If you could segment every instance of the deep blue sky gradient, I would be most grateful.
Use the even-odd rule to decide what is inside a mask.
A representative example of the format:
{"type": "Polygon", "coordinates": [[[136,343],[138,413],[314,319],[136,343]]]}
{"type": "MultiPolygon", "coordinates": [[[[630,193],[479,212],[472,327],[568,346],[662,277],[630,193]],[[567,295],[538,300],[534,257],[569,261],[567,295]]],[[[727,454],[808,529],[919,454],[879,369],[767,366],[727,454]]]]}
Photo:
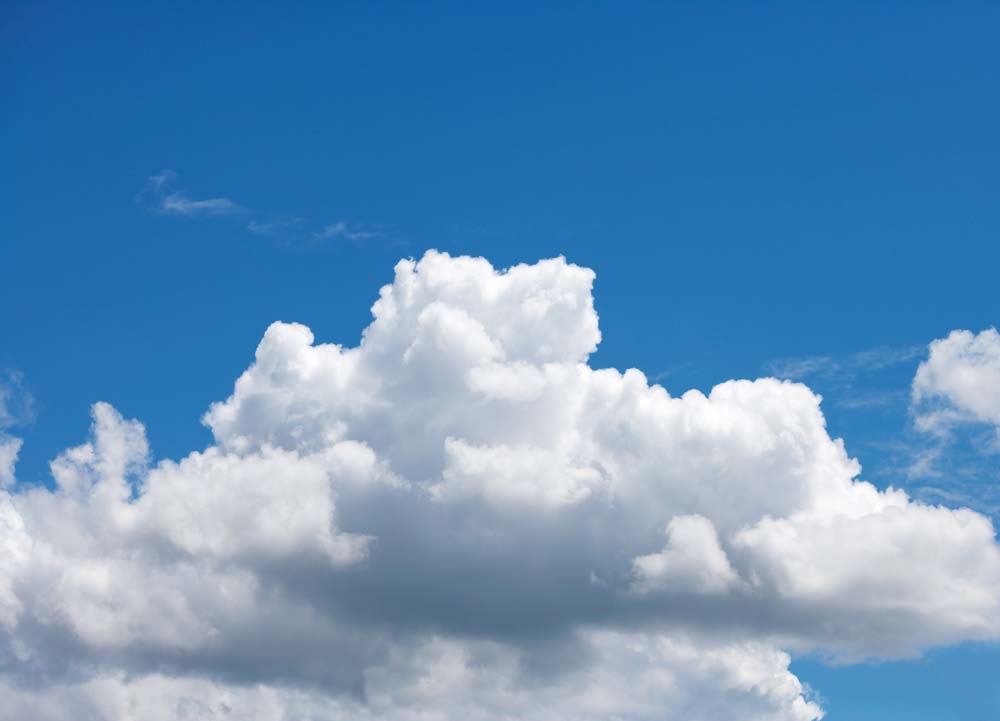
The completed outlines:
{"type": "MultiPolygon", "coordinates": [[[[604,337],[594,365],[639,368],[674,392],[767,373],[781,360],[825,355],[844,365],[858,350],[920,346],[956,328],[980,330],[1000,322],[1000,5],[993,3],[578,3],[343,3],[291,9],[252,3],[77,4],[6,2],[0,12],[0,133],[0,369],[20,369],[36,401],[36,419],[15,432],[26,439],[18,474],[24,482],[46,482],[48,458],[85,438],[89,404],[102,399],[146,423],[156,457],[178,457],[210,441],[198,418],[210,402],[225,397],[272,320],[303,321],[323,340],[355,345],[396,259],[431,248],[486,256],[499,266],[560,254],[597,270],[596,296],[604,337]],[[169,168],[192,199],[228,197],[248,210],[244,215],[194,219],[157,215],[140,196],[147,178],[169,168]],[[377,237],[310,241],[311,233],[340,220],[377,237]],[[287,224],[278,235],[254,235],[245,228],[250,219],[287,224]]],[[[831,721],[990,721],[999,715],[1000,650],[971,647],[936,651],[921,661],[831,669],[812,659],[793,667],[823,693],[831,721]]],[[[905,394],[919,356],[885,369],[806,379],[825,395],[829,423],[876,482],[903,484],[910,443],[905,394]],[[861,393],[889,399],[860,409],[849,402],[861,393]]],[[[996,481],[995,461],[982,467],[979,483],[996,481]]]]}

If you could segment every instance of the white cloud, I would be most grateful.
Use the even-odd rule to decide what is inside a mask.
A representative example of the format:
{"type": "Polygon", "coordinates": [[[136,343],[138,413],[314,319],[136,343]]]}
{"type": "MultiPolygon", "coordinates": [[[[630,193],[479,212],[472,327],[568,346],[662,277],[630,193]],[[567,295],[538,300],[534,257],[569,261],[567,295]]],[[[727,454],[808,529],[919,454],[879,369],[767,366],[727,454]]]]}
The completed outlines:
{"type": "Polygon", "coordinates": [[[231,215],[244,212],[243,208],[233,200],[222,197],[197,200],[191,199],[185,191],[173,189],[173,184],[178,176],[172,170],[165,170],[147,179],[147,183],[143,195],[155,210],[167,214],[191,217],[217,215],[231,215]]]}
{"type": "Polygon", "coordinates": [[[691,591],[708,594],[729,591],[738,581],[738,577],[720,544],[718,536],[711,521],[701,515],[675,516],[667,525],[667,543],[661,551],[634,559],[633,566],[638,578],[637,589],[645,593],[655,589],[691,591]]]}
{"type": "Polygon", "coordinates": [[[971,511],[928,506],[857,480],[860,467],[827,432],[818,397],[803,385],[770,379],[724,382],[710,392],[672,397],[635,370],[592,369],[587,360],[601,339],[591,293],[594,274],[560,258],[498,272],[484,260],[433,253],[398,263],[394,283],[383,288],[358,347],[316,343],[308,327],[273,323],[229,398],[213,405],[205,416],[215,444],[178,461],[150,465],[143,427],[97,403],[91,440],[52,462],[57,485],[0,496],[0,675],[9,718],[63,719],[84,709],[96,718],[220,717],[410,719],[742,719],[775,721],[816,719],[821,713],[788,669],[787,651],[813,651],[845,660],[910,655],[929,645],[1000,638],[1000,552],[989,520],[971,511]]]}
{"type": "Polygon", "coordinates": [[[981,423],[995,426],[1000,434],[1000,334],[991,328],[976,334],[963,330],[952,331],[946,338],[931,342],[928,359],[921,363],[913,382],[912,393],[917,428],[933,432],[943,432],[959,423],[981,423]]]}

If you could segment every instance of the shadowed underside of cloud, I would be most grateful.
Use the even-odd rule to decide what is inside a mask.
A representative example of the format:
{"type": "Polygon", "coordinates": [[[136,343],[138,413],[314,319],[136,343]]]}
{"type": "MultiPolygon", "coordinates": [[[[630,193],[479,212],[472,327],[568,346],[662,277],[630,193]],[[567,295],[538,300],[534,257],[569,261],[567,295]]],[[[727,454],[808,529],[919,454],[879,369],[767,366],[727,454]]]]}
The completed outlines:
{"type": "Polygon", "coordinates": [[[972,511],[925,505],[857,479],[859,466],[827,432],[817,397],[805,385],[768,379],[724,382],[710,392],[672,397],[635,370],[593,369],[587,361],[601,339],[591,291],[594,273],[556,258],[499,272],[484,260],[428,252],[420,261],[400,261],[392,284],[383,287],[359,346],[317,344],[304,325],[273,323],[229,398],[212,406],[204,418],[216,441],[206,450],[151,466],[143,427],[99,402],[90,440],[52,462],[56,489],[23,489],[0,495],[0,664],[4,719],[134,718],[375,719],[645,719],[803,721],[823,715],[788,668],[789,652],[814,652],[843,661],[911,656],[927,646],[1000,637],[1000,553],[990,520],[972,511]]]}

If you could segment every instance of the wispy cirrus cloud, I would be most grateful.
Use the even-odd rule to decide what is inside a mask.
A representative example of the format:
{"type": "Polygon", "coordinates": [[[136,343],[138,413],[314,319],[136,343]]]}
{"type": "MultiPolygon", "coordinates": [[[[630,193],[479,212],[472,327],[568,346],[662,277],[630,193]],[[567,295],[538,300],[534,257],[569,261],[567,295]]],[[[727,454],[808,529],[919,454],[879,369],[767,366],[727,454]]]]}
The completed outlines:
{"type": "Polygon", "coordinates": [[[168,169],[149,177],[140,198],[155,211],[166,214],[187,217],[217,216],[241,214],[247,212],[241,205],[226,197],[199,199],[191,199],[185,190],[173,188],[178,176],[175,172],[168,169]]]}
{"type": "Polygon", "coordinates": [[[10,434],[9,429],[29,423],[34,419],[34,398],[25,386],[22,373],[18,371],[7,371],[0,374],[0,489],[12,486],[14,482],[14,471],[23,440],[10,434]]]}
{"type": "Polygon", "coordinates": [[[311,228],[308,219],[301,217],[284,217],[279,213],[260,212],[227,197],[216,197],[200,199],[192,198],[187,190],[176,187],[178,174],[172,170],[167,169],[149,177],[138,197],[139,202],[154,213],[188,218],[229,217],[244,224],[245,230],[254,235],[271,237],[284,246],[308,246],[324,241],[337,239],[355,242],[371,240],[390,240],[389,235],[383,226],[368,226],[352,221],[340,220],[321,226],[318,230],[311,228]]]}
{"type": "Polygon", "coordinates": [[[924,346],[918,345],[906,346],[879,346],[849,354],[823,355],[775,359],[765,364],[765,369],[774,376],[786,379],[795,380],[818,377],[847,381],[852,381],[859,374],[876,371],[915,360],[925,352],[924,346]]]}
{"type": "Polygon", "coordinates": [[[344,221],[339,221],[328,225],[314,235],[314,239],[321,240],[332,238],[342,238],[353,241],[360,241],[384,237],[384,233],[380,230],[374,229],[365,229],[344,221]]]}
{"type": "Polygon", "coordinates": [[[908,462],[899,464],[904,468],[909,491],[917,498],[929,503],[963,506],[993,517],[995,522],[1000,516],[1000,470],[995,462],[990,439],[986,434],[955,435],[947,441],[938,437],[929,442],[916,440],[902,446],[902,453],[909,453],[908,462]]]}
{"type": "Polygon", "coordinates": [[[304,222],[303,218],[289,218],[291,219],[268,220],[253,219],[248,222],[246,228],[251,234],[266,236],[281,236],[301,232],[301,227],[304,222]]]}
{"type": "Polygon", "coordinates": [[[783,358],[773,360],[765,364],[764,369],[769,375],[788,380],[805,381],[818,385],[831,394],[831,401],[840,407],[851,410],[867,410],[906,405],[908,393],[905,389],[873,387],[865,377],[915,361],[926,351],[923,345],[892,346],[884,345],[852,353],[783,358]]]}
{"type": "Polygon", "coordinates": [[[897,389],[890,389],[886,390],[864,390],[848,394],[835,400],[836,405],[842,408],[850,410],[864,410],[885,408],[891,406],[901,406],[906,403],[908,395],[905,390],[897,389]]]}

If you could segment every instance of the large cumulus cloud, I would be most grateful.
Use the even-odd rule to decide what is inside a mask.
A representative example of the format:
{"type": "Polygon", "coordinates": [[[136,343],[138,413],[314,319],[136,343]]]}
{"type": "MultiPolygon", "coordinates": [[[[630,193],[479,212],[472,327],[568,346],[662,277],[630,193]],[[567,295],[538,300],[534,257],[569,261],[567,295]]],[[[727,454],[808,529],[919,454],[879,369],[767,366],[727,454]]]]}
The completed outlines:
{"type": "Polygon", "coordinates": [[[317,344],[308,328],[290,322],[271,325],[230,398],[211,406],[204,419],[216,441],[206,450],[151,466],[143,428],[103,403],[95,406],[91,440],[53,461],[54,489],[22,489],[0,496],[0,669],[11,718],[68,719],[74,707],[100,719],[188,717],[434,719],[816,719],[822,713],[788,669],[788,652],[812,651],[842,660],[911,655],[930,645],[1000,637],[1000,553],[990,520],[972,511],[929,506],[858,480],[859,466],[827,431],[817,396],[803,385],[768,379],[723,382],[707,396],[694,390],[675,398],[634,370],[593,369],[587,361],[601,339],[591,293],[594,273],[558,259],[496,271],[487,261],[428,252],[419,262],[400,261],[393,284],[383,287],[359,346],[317,344]]]}

